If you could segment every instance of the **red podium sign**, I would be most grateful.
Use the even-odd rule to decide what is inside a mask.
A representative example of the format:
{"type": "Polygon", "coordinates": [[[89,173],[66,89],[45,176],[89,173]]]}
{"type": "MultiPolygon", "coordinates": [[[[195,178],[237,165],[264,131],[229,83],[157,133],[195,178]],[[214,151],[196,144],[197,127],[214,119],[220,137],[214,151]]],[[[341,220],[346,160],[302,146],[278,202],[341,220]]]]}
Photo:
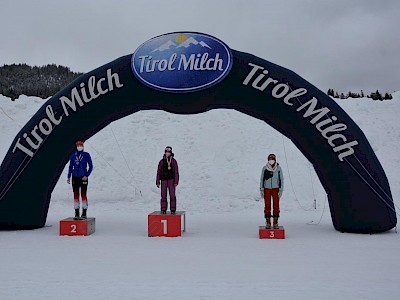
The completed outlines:
{"type": "Polygon", "coordinates": [[[95,218],[88,218],[84,220],[76,220],[73,218],[67,218],[65,219],[60,221],[60,236],[87,236],[95,232],[95,218]]]}
{"type": "Polygon", "coordinates": [[[259,226],[259,238],[262,239],[285,239],[285,230],[283,226],[279,226],[278,228],[274,228],[266,229],[265,226],[259,226]]]}
{"type": "Polygon", "coordinates": [[[185,211],[176,211],[175,215],[167,214],[163,214],[162,215],[160,211],[156,211],[148,215],[148,237],[176,237],[181,236],[182,232],[185,232],[186,228],[186,222],[185,211]]]}

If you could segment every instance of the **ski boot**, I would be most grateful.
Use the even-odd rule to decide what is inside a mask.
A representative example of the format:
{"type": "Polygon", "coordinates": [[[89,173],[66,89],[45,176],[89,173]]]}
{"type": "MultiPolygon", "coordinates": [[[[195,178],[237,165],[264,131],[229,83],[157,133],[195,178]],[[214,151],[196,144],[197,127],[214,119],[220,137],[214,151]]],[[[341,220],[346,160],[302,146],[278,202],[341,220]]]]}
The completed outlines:
{"type": "Polygon", "coordinates": [[[266,220],[266,229],[270,229],[271,227],[271,221],[269,217],[267,217],[266,220]]]}
{"type": "Polygon", "coordinates": [[[175,215],[175,210],[171,210],[171,215],[175,215]]]}
{"type": "Polygon", "coordinates": [[[162,214],[166,214],[166,210],[162,210],[161,213],[162,214]]]}
{"type": "Polygon", "coordinates": [[[75,213],[74,220],[80,220],[79,211],[79,209],[75,209],[75,213]]]}
{"type": "Polygon", "coordinates": [[[87,219],[87,209],[83,209],[81,217],[81,219],[87,219]]]}
{"type": "Polygon", "coordinates": [[[278,219],[280,217],[273,217],[273,225],[274,229],[278,229],[279,228],[278,219]]]}

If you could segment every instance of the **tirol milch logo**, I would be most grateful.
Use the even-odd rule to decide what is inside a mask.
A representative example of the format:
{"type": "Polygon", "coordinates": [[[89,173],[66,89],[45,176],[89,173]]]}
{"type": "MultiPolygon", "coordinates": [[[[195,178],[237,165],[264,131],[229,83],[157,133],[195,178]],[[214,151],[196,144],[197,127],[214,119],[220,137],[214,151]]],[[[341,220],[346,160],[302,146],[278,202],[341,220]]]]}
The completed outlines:
{"type": "Polygon", "coordinates": [[[152,39],[146,42],[139,47],[132,56],[132,69],[135,76],[144,84],[158,90],[170,92],[191,92],[207,88],[218,83],[227,76],[232,66],[232,52],[226,44],[214,37],[200,33],[180,32],[163,35],[152,39]]]}

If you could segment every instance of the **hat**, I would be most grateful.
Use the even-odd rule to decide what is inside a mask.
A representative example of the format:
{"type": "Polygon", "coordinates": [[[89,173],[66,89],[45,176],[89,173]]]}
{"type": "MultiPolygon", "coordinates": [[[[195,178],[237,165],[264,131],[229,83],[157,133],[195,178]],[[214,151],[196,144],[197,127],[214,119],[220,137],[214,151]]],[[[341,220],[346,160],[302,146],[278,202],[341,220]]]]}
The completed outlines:
{"type": "Polygon", "coordinates": [[[79,141],[76,142],[76,146],[78,147],[79,146],[84,146],[84,143],[83,142],[79,140],[79,141]]]}
{"type": "Polygon", "coordinates": [[[268,156],[268,160],[272,159],[275,160],[276,160],[276,155],[274,154],[269,154],[268,156]]]}
{"type": "Polygon", "coordinates": [[[166,147],[165,148],[166,151],[168,149],[172,154],[172,147],[171,146],[168,146],[166,147]]]}

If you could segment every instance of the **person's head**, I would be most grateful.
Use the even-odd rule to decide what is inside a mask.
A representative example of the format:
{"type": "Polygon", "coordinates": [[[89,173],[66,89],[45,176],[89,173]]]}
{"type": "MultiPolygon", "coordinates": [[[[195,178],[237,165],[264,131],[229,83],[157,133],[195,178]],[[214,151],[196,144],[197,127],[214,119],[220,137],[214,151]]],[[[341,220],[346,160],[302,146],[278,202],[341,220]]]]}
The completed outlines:
{"type": "Polygon", "coordinates": [[[271,165],[275,165],[276,161],[276,155],[274,154],[269,154],[268,157],[268,163],[271,165]]]}
{"type": "Polygon", "coordinates": [[[84,149],[84,143],[81,141],[77,141],[76,143],[76,147],[78,151],[83,151],[84,149]]]}
{"type": "Polygon", "coordinates": [[[172,154],[172,147],[168,146],[165,148],[165,155],[166,157],[170,157],[172,154]]]}

